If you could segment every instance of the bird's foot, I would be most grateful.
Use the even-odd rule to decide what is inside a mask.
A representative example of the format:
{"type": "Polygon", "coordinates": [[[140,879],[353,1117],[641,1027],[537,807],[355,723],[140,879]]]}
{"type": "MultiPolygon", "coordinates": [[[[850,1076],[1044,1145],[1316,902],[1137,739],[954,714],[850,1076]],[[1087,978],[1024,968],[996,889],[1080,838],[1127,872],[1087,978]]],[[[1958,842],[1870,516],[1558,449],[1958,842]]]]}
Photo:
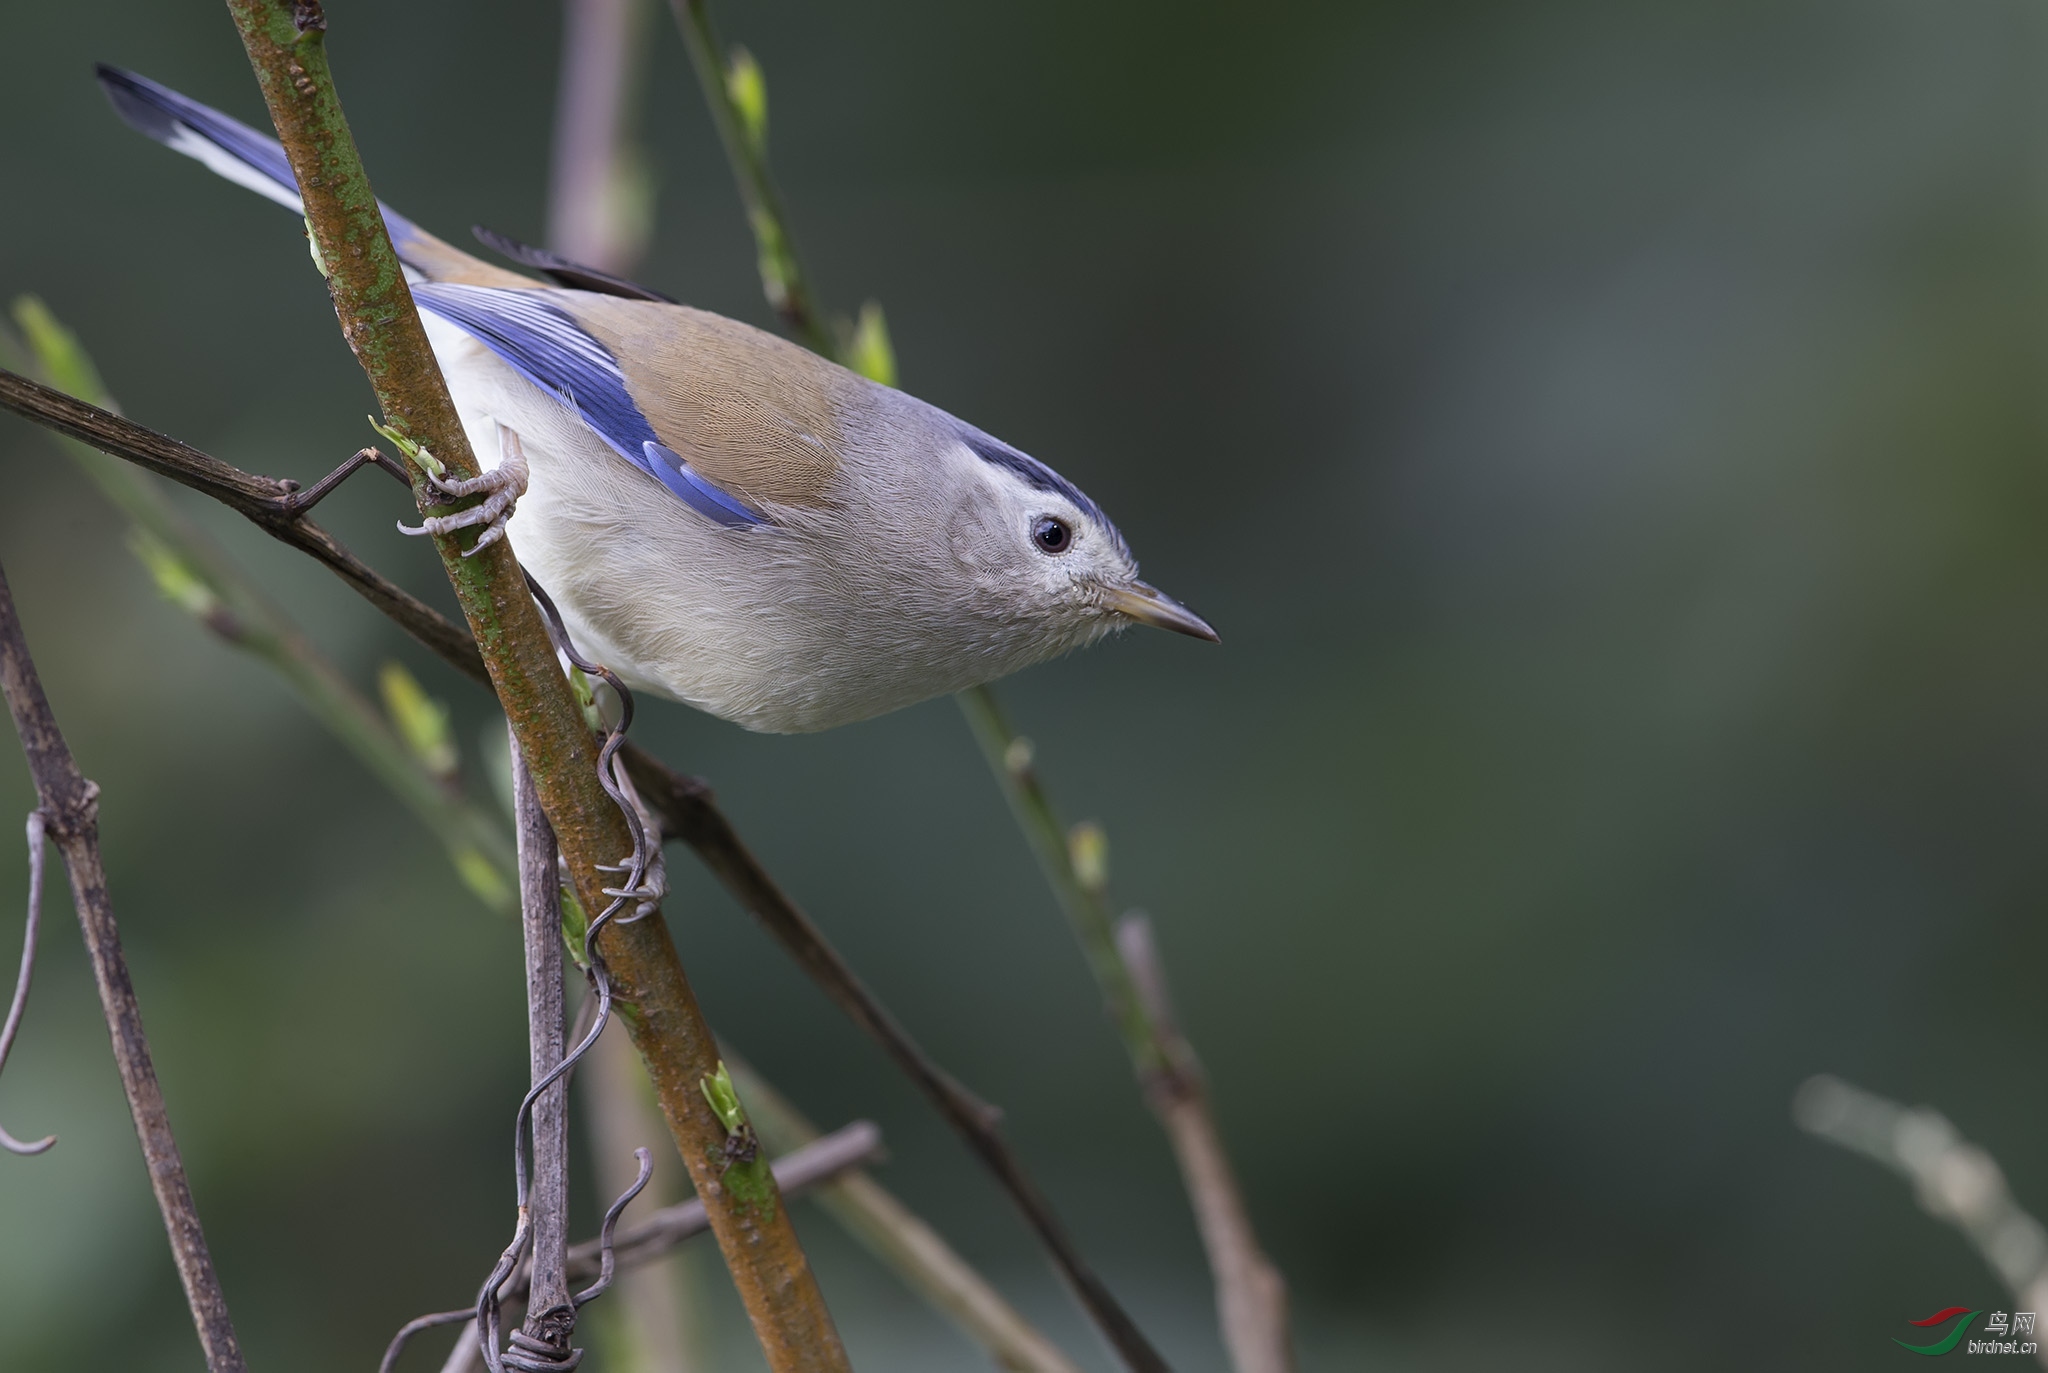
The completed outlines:
{"type": "MultiPolygon", "coordinates": [[[[626,898],[633,903],[632,914],[616,917],[616,924],[631,924],[657,911],[667,892],[665,861],[658,845],[650,854],[648,864],[638,883],[631,887],[602,889],[605,895],[616,898],[626,898]]],[[[597,865],[599,871],[629,873],[632,866],[630,856],[626,862],[616,865],[597,865]]]]}
{"type": "MultiPolygon", "coordinates": [[[[666,873],[660,824],[640,795],[622,766],[615,761],[613,774],[637,817],[648,854],[647,864],[638,883],[630,888],[604,888],[605,895],[630,899],[635,903],[632,914],[618,918],[618,924],[632,923],[654,913],[667,893],[666,873]]],[[[631,855],[620,865],[598,865],[600,871],[630,873],[633,865],[631,855]]]]}
{"type": "Polygon", "coordinates": [[[481,494],[488,497],[479,504],[451,515],[426,517],[417,527],[398,524],[401,533],[413,536],[440,536],[483,524],[485,530],[462,556],[468,558],[505,537],[507,524],[515,510],[518,499],[528,490],[530,470],[516,432],[500,427],[502,457],[498,466],[473,478],[450,480],[428,470],[424,479],[445,497],[460,498],[481,494]]]}

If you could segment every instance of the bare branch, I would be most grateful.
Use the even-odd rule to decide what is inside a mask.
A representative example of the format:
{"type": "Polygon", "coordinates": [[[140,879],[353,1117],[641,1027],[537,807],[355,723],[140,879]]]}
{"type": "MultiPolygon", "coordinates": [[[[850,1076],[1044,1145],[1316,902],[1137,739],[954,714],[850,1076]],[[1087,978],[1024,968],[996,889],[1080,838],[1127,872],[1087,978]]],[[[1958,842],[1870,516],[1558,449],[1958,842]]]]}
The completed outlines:
{"type": "Polygon", "coordinates": [[[83,776],[57,725],[32,661],[4,572],[0,568],[0,681],[27,759],[48,834],[62,852],[113,1045],[114,1054],[192,1317],[211,1373],[243,1373],[245,1364],[206,1243],[154,1069],[108,895],[97,839],[98,787],[83,776]]]}
{"type": "Polygon", "coordinates": [[[815,351],[830,357],[836,353],[831,331],[813,296],[795,249],[784,213],[765,158],[765,100],[758,130],[734,101],[732,86],[733,69],[712,25],[707,0],[669,0],[673,12],[734,175],[757,244],[759,268],[765,296],[793,335],[815,351]]]}
{"type": "MultiPolygon", "coordinates": [[[[557,846],[515,738],[511,738],[520,893],[525,952],[531,1083],[536,1088],[553,1075],[564,1054],[563,933],[557,846]]],[[[566,1361],[576,1317],[567,1274],[568,1141],[568,1083],[564,1077],[539,1095],[532,1112],[533,1178],[523,1200],[532,1222],[530,1281],[538,1300],[530,1304],[523,1329],[528,1336],[549,1346],[558,1361],[566,1361]]]]}
{"type": "Polygon", "coordinates": [[[1134,913],[1117,922],[1116,945],[1133,982],[1135,995],[1157,1038],[1165,1066],[1147,1082],[1147,1101],[1169,1136],[1191,1201],[1211,1268],[1223,1337],[1238,1373],[1286,1373],[1294,1367],[1286,1284],[1261,1248],[1208,1100],[1206,1080],[1174,1017],[1165,973],[1146,917],[1134,913]]]}
{"type": "Polygon", "coordinates": [[[490,679],[470,634],[366,564],[320,526],[296,510],[294,483],[250,474],[180,442],[8,370],[0,368],[0,407],[197,491],[236,511],[278,540],[315,558],[432,652],[474,680],[489,687],[490,679]]]}

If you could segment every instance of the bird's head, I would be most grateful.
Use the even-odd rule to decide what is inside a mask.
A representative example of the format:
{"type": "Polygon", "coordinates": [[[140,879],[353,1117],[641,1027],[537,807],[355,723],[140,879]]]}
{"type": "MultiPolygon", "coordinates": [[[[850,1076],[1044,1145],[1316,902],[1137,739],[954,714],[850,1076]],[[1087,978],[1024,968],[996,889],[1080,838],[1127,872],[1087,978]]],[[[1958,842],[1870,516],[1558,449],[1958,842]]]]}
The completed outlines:
{"type": "Polygon", "coordinates": [[[974,467],[969,496],[951,533],[955,555],[974,567],[978,584],[1012,622],[1031,625],[1060,648],[1073,647],[1139,623],[1215,642],[1220,638],[1204,620],[1139,577],[1137,563],[1118,529],[1085,493],[1042,463],[962,423],[959,438],[974,467]]]}

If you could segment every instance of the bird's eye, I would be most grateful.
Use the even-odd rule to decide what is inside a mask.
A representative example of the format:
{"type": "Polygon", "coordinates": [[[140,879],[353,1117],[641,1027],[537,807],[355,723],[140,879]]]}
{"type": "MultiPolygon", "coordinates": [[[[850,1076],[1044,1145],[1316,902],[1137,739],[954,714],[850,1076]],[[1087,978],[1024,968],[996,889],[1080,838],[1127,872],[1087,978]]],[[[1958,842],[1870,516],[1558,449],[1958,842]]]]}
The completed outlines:
{"type": "Polygon", "coordinates": [[[1034,541],[1041,550],[1049,554],[1061,554],[1071,546],[1072,532],[1066,523],[1054,517],[1042,517],[1034,524],[1032,535],[1034,541]]]}

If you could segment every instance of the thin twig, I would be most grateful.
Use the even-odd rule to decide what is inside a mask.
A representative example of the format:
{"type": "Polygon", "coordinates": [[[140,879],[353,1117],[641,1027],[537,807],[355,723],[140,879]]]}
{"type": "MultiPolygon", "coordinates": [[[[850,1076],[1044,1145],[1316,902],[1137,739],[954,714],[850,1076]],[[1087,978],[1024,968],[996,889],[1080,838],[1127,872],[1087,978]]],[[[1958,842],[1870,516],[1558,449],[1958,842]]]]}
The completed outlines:
{"type": "Polygon", "coordinates": [[[1013,732],[993,692],[983,686],[960,692],[956,698],[1031,847],[1070,922],[1141,1079],[1168,1069],[1165,1053],[1139,999],[1132,977],[1117,951],[1109,909],[1099,884],[1086,883],[1075,867],[1068,836],[1035,772],[1033,745],[1013,732]]]}
{"type": "Polygon", "coordinates": [[[114,1054],[194,1323],[211,1373],[243,1373],[245,1364],[208,1249],[153,1067],[139,1009],[119,939],[99,852],[97,832],[98,787],[83,776],[57,725],[30,655],[4,571],[0,568],[0,682],[26,755],[49,836],[62,852],[113,1045],[114,1054]]]}
{"type": "MultiPolygon", "coordinates": [[[[429,344],[337,96],[324,42],[328,21],[317,0],[227,0],[297,182],[342,332],[363,368],[391,430],[430,450],[452,479],[473,479],[479,469],[429,344]]],[[[704,1092],[719,1073],[712,1038],[658,909],[603,931],[601,951],[620,999],[635,1008],[628,1022],[662,1103],[675,1143],[711,1213],[712,1228],[772,1370],[845,1370],[848,1361],[814,1276],[766,1169],[749,1187],[726,1186],[718,1165],[728,1126],[704,1092]]],[[[434,539],[561,847],[573,887],[597,932],[612,892],[600,868],[630,853],[637,882],[646,856],[635,819],[618,805],[599,772],[597,750],[508,541],[464,549],[462,537],[434,539]]],[[[415,491],[423,512],[434,495],[422,466],[415,491]]]]}
{"type": "MultiPolygon", "coordinates": [[[[872,1122],[863,1120],[850,1123],[776,1159],[771,1168],[781,1187],[792,1193],[808,1190],[851,1169],[876,1160],[882,1152],[882,1131],[872,1122]]],[[[643,1264],[668,1253],[685,1240],[702,1231],[706,1224],[702,1199],[693,1198],[655,1212],[631,1228],[620,1231],[613,1243],[619,1264],[643,1264]]],[[[596,1276],[599,1254],[596,1240],[581,1242],[568,1251],[569,1274],[573,1279],[596,1276]]]]}
{"type": "Polygon", "coordinates": [[[1146,1100],[1166,1131],[1177,1158],[1212,1271],[1221,1328],[1235,1368],[1241,1373],[1285,1373],[1294,1366],[1286,1282],[1260,1246],[1209,1102],[1206,1079],[1172,1012],[1165,973],[1146,917],[1133,913],[1117,922],[1116,941],[1123,965],[1129,969],[1141,1008],[1150,1022],[1167,1066],[1146,1082],[1146,1100]]]}
{"type": "Polygon", "coordinates": [[[1107,840],[1100,827],[1088,823],[1066,832],[1037,774],[1032,745],[1012,730],[992,690],[982,685],[956,697],[1087,958],[1150,1107],[1170,1139],[1196,1217],[1217,1293],[1219,1324],[1236,1373],[1290,1373],[1294,1365],[1285,1281],[1259,1245],[1210,1104],[1206,1082],[1195,1053],[1173,1018],[1164,970],[1147,922],[1139,916],[1112,923],[1107,890],[1107,840]]]}
{"type": "Polygon", "coordinates": [[[669,0],[743,201],[758,250],[758,264],[765,295],[791,333],[813,350],[830,357],[837,354],[832,332],[817,306],[793,244],[787,220],[765,159],[765,113],[754,127],[732,97],[732,69],[713,27],[706,0],[669,0]]]}
{"type": "Polygon", "coordinates": [[[295,505],[296,483],[250,474],[185,444],[9,370],[0,367],[0,407],[206,495],[239,514],[276,539],[322,563],[412,637],[468,677],[488,687],[491,681],[471,634],[363,562],[295,505]]]}
{"type": "MultiPolygon", "coordinates": [[[[557,846],[515,737],[510,739],[519,858],[519,887],[525,950],[531,1084],[537,1088],[553,1076],[564,1055],[563,933],[557,846]]],[[[567,1080],[558,1080],[537,1098],[531,1116],[533,1176],[522,1201],[532,1224],[530,1286],[539,1299],[530,1303],[523,1327],[526,1334],[548,1346],[559,1362],[567,1362],[575,1320],[567,1273],[568,1139],[567,1080]]]]}
{"type": "MultiPolygon", "coordinates": [[[[663,836],[688,843],[740,907],[755,918],[842,1011],[877,1042],[986,1165],[1073,1285],[1087,1293],[1089,1280],[1112,1308],[1115,1302],[1086,1271],[1056,1218],[997,1127],[999,1114],[941,1069],[852,971],[807,914],[784,892],[719,809],[708,786],[629,744],[619,754],[638,792],[662,822],[663,836]]],[[[313,554],[408,633],[461,673],[489,685],[473,641],[466,632],[371,569],[321,530],[317,547],[303,537],[311,522],[282,511],[283,484],[245,473],[202,452],[0,368],[0,406],[40,424],[81,438],[100,450],[170,477],[235,509],[292,546],[313,554]],[[234,493],[252,488],[278,494],[253,502],[234,493]]]]}
{"type": "MultiPolygon", "coordinates": [[[[1826,1074],[1807,1079],[1795,1093],[1791,1110],[1796,1124],[1815,1137],[1873,1159],[1906,1179],[1923,1211],[1959,1230],[2021,1305],[2037,1316],[2048,1312],[2048,1230],[2016,1202],[2000,1167],[1987,1151],[1963,1138],[1950,1121],[1930,1107],[1908,1107],[1826,1074]]],[[[2037,1358],[2048,1368],[2048,1341],[2038,1341],[2037,1358]]]]}
{"type": "MultiPolygon", "coordinates": [[[[45,818],[41,810],[29,813],[26,824],[29,865],[29,886],[22,955],[15,987],[4,1024],[0,1029],[0,1072],[3,1072],[22,1021],[31,987],[38,948],[45,869],[45,818]]],[[[54,1133],[37,1141],[22,1141],[0,1127],[0,1148],[17,1155],[30,1156],[45,1152],[55,1144],[54,1133]]]]}
{"type": "MultiPolygon", "coordinates": [[[[940,1235],[863,1169],[847,1171],[817,1188],[816,1200],[872,1254],[990,1355],[998,1367],[1016,1373],[1080,1373],[1076,1365],[1012,1306],[940,1235]]],[[[803,1150],[819,1138],[816,1127],[727,1047],[724,1058],[766,1144],[777,1152],[803,1150]]]]}

